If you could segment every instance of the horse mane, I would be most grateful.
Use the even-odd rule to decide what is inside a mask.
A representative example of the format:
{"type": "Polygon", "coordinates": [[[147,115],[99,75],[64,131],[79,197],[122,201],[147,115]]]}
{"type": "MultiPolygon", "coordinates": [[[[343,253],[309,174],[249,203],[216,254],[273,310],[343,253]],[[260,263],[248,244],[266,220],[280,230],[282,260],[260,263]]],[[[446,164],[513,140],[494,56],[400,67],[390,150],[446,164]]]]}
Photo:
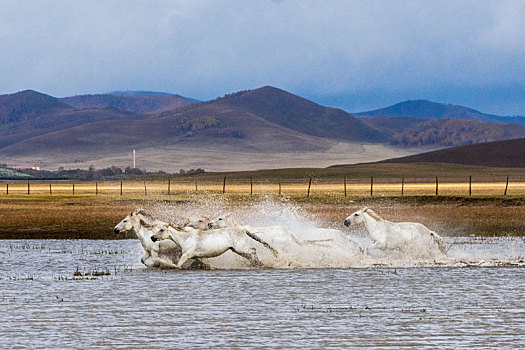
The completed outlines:
{"type": "Polygon", "coordinates": [[[155,226],[155,225],[149,223],[141,219],[139,221],[140,225],[147,228],[151,228],[155,226]]]}
{"type": "Polygon", "coordinates": [[[371,217],[377,220],[382,220],[382,218],[376,213],[371,209],[367,208],[366,208],[362,211],[368,213],[371,217]]]}
{"type": "Polygon", "coordinates": [[[175,223],[171,221],[168,223],[168,227],[169,226],[176,229],[177,230],[183,230],[189,223],[190,225],[190,220],[186,218],[182,219],[182,220],[175,223]]]}
{"type": "Polygon", "coordinates": [[[148,213],[145,209],[137,209],[133,214],[137,215],[141,215],[148,219],[153,220],[155,220],[152,215],[148,213]]]}

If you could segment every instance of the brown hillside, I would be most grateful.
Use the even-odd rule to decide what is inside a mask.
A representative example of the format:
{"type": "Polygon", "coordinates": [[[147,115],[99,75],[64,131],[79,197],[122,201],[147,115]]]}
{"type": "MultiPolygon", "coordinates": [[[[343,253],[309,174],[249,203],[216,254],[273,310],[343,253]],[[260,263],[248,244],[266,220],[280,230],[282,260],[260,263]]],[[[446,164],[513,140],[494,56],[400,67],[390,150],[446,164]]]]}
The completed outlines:
{"type": "Polygon", "coordinates": [[[516,139],[456,147],[445,149],[404,157],[387,160],[385,163],[404,163],[427,162],[449,163],[471,165],[495,167],[525,167],[525,138],[516,139]]]}
{"type": "Polygon", "coordinates": [[[382,131],[386,134],[390,136],[403,132],[417,125],[426,121],[425,119],[409,117],[360,117],[359,119],[372,127],[382,131]]]}
{"type": "Polygon", "coordinates": [[[69,110],[73,110],[73,108],[65,104],[58,99],[32,90],[26,90],[24,91],[7,95],[0,95],[0,124],[23,122],[27,121],[44,114],[58,113],[69,110]]]}
{"type": "Polygon", "coordinates": [[[383,142],[387,141],[387,134],[369,125],[346,112],[339,109],[324,107],[313,102],[274,87],[266,86],[218,101],[216,105],[227,105],[228,107],[246,111],[259,116],[271,122],[284,127],[313,136],[348,141],[383,142]]]}
{"type": "Polygon", "coordinates": [[[151,148],[167,146],[222,147],[248,151],[269,152],[326,149],[331,144],[329,141],[294,131],[272,123],[257,115],[244,111],[235,110],[226,105],[204,104],[200,107],[154,118],[108,120],[95,122],[26,139],[1,149],[0,153],[14,155],[29,155],[36,151],[41,153],[58,152],[108,153],[128,150],[132,148],[151,148]]]}
{"type": "Polygon", "coordinates": [[[187,105],[193,103],[193,100],[177,95],[168,94],[140,93],[112,93],[108,94],[83,95],[68,97],[60,99],[63,102],[76,108],[106,108],[111,107],[137,114],[147,114],[158,113],[179,108],[187,105]]]}
{"type": "Polygon", "coordinates": [[[504,124],[488,123],[464,119],[441,119],[437,120],[430,120],[416,124],[412,127],[398,134],[392,136],[390,141],[392,145],[413,146],[457,146],[488,142],[516,138],[525,137],[525,126],[514,124],[504,124]]]}

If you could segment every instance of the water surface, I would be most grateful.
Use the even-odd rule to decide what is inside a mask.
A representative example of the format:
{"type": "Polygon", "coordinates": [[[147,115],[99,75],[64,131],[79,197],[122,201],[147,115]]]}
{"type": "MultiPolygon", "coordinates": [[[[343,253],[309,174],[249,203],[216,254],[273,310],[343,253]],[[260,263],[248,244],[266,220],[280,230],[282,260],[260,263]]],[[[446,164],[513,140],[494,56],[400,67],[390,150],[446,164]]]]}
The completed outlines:
{"type": "MultiPolygon", "coordinates": [[[[525,341],[525,269],[518,267],[434,267],[323,269],[179,271],[164,271],[146,268],[140,264],[141,247],[136,240],[114,241],[0,241],[0,348],[111,348],[115,349],[206,348],[235,348],[254,347],[277,348],[403,347],[434,348],[439,346],[451,348],[524,348],[525,341]],[[105,272],[111,275],[92,277],[88,272],[105,272]]],[[[523,252],[522,241],[500,239],[486,240],[462,238],[457,241],[450,253],[476,260],[495,261],[516,260],[523,252]]]]}

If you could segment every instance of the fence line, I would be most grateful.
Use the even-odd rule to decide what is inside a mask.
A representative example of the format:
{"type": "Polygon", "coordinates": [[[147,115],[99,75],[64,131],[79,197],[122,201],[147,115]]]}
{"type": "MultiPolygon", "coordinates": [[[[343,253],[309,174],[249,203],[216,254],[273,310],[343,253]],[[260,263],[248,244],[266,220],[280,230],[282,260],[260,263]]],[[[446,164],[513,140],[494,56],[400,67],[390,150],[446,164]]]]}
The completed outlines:
{"type": "MultiPolygon", "coordinates": [[[[171,195],[175,193],[198,193],[200,188],[205,193],[240,194],[253,195],[258,193],[263,194],[292,195],[309,197],[327,194],[360,197],[366,196],[366,183],[358,180],[350,181],[348,176],[344,175],[339,178],[331,177],[317,177],[311,176],[300,179],[288,179],[283,183],[282,179],[254,181],[253,177],[227,179],[226,175],[222,179],[222,191],[217,179],[202,179],[200,185],[197,179],[174,181],[170,178],[163,181],[126,181],[120,180],[120,187],[116,181],[102,182],[100,187],[98,182],[60,182],[48,183],[41,181],[27,181],[26,192],[28,196],[45,194],[51,196],[62,194],[83,195],[136,195],[141,193],[145,196],[171,195]]],[[[480,196],[506,196],[510,194],[517,196],[525,196],[525,180],[511,182],[509,176],[498,181],[483,181],[473,182],[472,175],[462,181],[455,180],[447,182],[446,178],[435,176],[435,180],[418,178],[411,181],[404,176],[397,179],[389,178],[381,179],[370,175],[369,196],[432,196],[451,196],[470,197],[474,194],[480,196]]],[[[24,182],[5,182],[5,196],[24,193],[24,182]]]]}

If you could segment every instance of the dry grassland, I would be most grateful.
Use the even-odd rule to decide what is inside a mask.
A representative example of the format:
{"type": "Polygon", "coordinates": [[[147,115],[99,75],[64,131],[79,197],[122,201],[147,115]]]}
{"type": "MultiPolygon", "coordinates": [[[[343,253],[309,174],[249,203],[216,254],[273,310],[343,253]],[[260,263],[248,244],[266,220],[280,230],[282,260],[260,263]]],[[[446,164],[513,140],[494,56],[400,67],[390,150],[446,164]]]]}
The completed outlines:
{"type": "Polygon", "coordinates": [[[360,208],[367,206],[376,210],[387,219],[394,221],[414,221],[423,223],[443,235],[516,236],[525,236],[525,200],[520,197],[455,197],[451,196],[369,197],[345,197],[339,194],[334,195],[314,193],[312,197],[298,196],[281,196],[222,194],[186,194],[151,196],[130,195],[114,196],[30,195],[4,196],[0,197],[0,239],[48,238],[65,239],[116,239],[112,229],[122,218],[135,208],[153,208],[160,203],[169,206],[176,213],[179,206],[197,206],[216,201],[226,211],[234,211],[268,200],[284,201],[302,208],[306,214],[313,216],[324,227],[332,227],[344,230],[342,222],[347,215],[360,208]]]}
{"type": "MultiPolygon", "coordinates": [[[[436,194],[436,182],[407,183],[395,183],[393,179],[380,179],[375,181],[372,187],[370,183],[363,183],[347,182],[346,191],[348,197],[366,197],[371,195],[371,186],[373,196],[399,197],[403,196],[431,196],[436,194]]],[[[120,197],[121,189],[120,182],[102,182],[97,184],[89,182],[75,183],[74,188],[72,183],[33,183],[29,184],[29,196],[49,196],[64,195],[87,196],[120,197]]],[[[438,181],[438,196],[469,196],[469,192],[474,197],[484,197],[503,196],[507,186],[506,196],[525,196],[525,182],[516,182],[510,181],[508,187],[505,181],[497,182],[473,182],[469,189],[469,182],[453,183],[438,181]]],[[[232,183],[227,180],[224,190],[226,194],[247,195],[253,194],[266,195],[277,195],[281,187],[281,194],[293,197],[300,197],[307,196],[309,178],[299,182],[284,181],[280,183],[265,181],[254,181],[251,186],[249,180],[239,183],[232,183]]],[[[122,183],[122,197],[127,198],[159,197],[168,196],[168,181],[143,182],[127,181],[122,183]]],[[[186,195],[202,193],[223,194],[223,182],[193,182],[184,181],[176,183],[170,181],[169,188],[170,195],[186,195]]],[[[343,183],[329,183],[314,178],[310,188],[310,197],[337,196],[344,196],[345,188],[343,183]]],[[[23,182],[0,184],[0,197],[28,196],[28,184],[23,182]]]]}

